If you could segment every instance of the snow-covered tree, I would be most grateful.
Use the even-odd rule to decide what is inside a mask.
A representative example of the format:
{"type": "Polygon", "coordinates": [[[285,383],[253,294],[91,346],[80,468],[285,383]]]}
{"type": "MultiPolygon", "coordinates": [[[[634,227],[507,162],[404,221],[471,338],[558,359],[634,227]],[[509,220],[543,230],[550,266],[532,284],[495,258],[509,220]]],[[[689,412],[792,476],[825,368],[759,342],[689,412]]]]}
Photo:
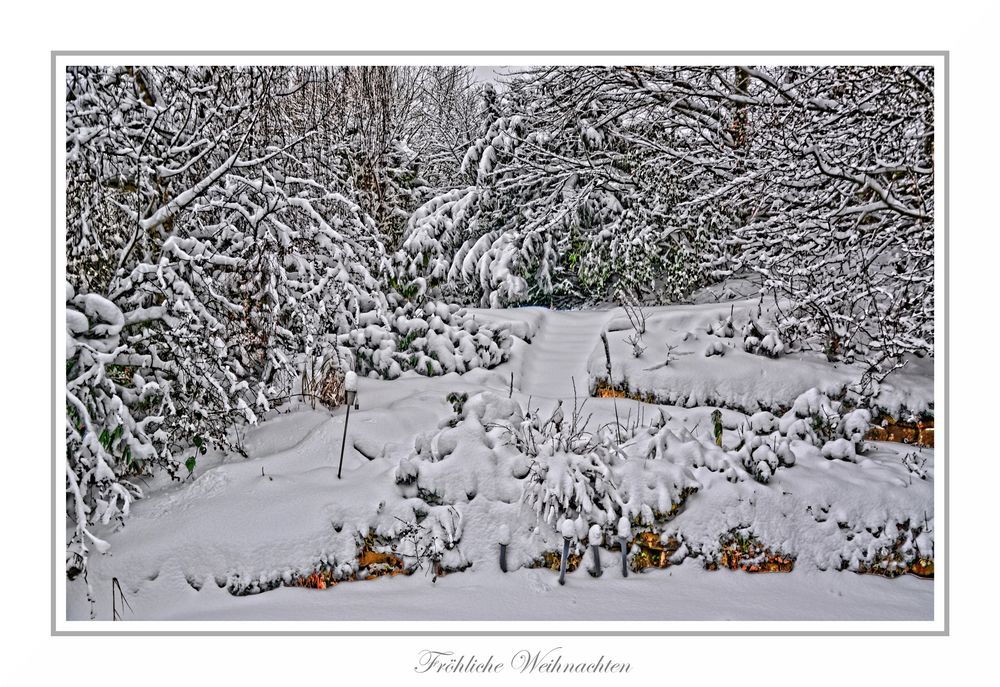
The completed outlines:
{"type": "MultiPolygon", "coordinates": [[[[67,352],[68,385],[67,424],[71,474],[67,474],[68,509],[76,525],[67,566],[73,575],[85,568],[87,552],[97,540],[94,529],[126,514],[130,500],[141,493],[130,478],[160,467],[177,475],[211,445],[241,452],[239,428],[289,397],[301,375],[355,367],[390,377],[412,367],[430,375],[499,364],[510,347],[509,331],[483,328],[444,303],[447,316],[439,327],[421,302],[410,302],[412,283],[396,278],[386,250],[423,197],[425,185],[417,173],[423,161],[409,141],[438,152],[457,145],[427,125],[428,99],[439,91],[418,68],[206,67],[75,67],[67,70],[67,304],[72,345],[67,352]],[[380,331],[378,345],[391,345],[406,365],[386,354],[385,365],[372,365],[371,338],[380,331]],[[415,328],[403,324],[423,317],[424,357],[414,356],[415,328]]],[[[442,103],[470,97],[455,86],[442,103]]]]}
{"type": "MultiPolygon", "coordinates": [[[[330,160],[335,152],[307,146],[315,129],[286,104],[301,95],[293,70],[273,68],[79,68],[67,72],[68,274],[71,304],[88,319],[73,326],[87,333],[92,315],[116,312],[116,346],[104,345],[96,355],[82,345],[67,353],[71,385],[88,383],[89,392],[66,410],[70,453],[86,451],[101,457],[97,444],[109,432],[120,460],[104,462],[115,476],[163,465],[174,471],[191,450],[214,444],[239,449],[233,423],[250,422],[291,391],[301,353],[336,353],[337,336],[352,328],[359,301],[384,300],[382,285],[374,275],[388,265],[374,223],[351,198],[349,180],[338,177],[335,165],[319,170],[312,153],[330,160]],[[144,429],[131,434],[117,430],[134,422],[144,429]],[[280,124],[285,142],[273,142],[280,124]]],[[[104,496],[89,491],[85,452],[70,457],[78,472],[66,481],[75,514],[96,514],[94,502],[104,496]]],[[[118,511],[127,512],[127,501],[119,491],[118,511]]],[[[111,478],[103,468],[94,473],[107,484],[111,478]]]]}
{"type": "Polygon", "coordinates": [[[467,182],[426,202],[409,219],[397,263],[409,278],[424,278],[434,294],[487,304],[667,301],[685,297],[696,286],[732,275],[757,277],[763,294],[777,299],[781,313],[775,329],[791,343],[821,348],[833,359],[864,358],[870,373],[860,386],[869,386],[897,366],[905,354],[929,352],[933,344],[933,70],[926,67],[625,67],[563,66],[530,68],[512,76],[506,90],[487,95],[483,128],[463,159],[467,182]]]}

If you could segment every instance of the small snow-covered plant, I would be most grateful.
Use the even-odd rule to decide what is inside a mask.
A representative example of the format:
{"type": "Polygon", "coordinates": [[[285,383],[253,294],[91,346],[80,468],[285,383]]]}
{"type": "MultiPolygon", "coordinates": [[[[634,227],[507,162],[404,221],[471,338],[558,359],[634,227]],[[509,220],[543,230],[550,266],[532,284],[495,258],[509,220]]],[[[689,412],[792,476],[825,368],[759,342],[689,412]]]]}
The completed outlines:
{"type": "Polygon", "coordinates": [[[834,401],[815,387],[799,395],[792,408],[779,422],[779,430],[787,437],[806,441],[822,449],[823,455],[829,459],[855,461],[858,454],[863,454],[867,449],[864,438],[871,424],[871,412],[863,408],[855,408],[842,414],[845,402],[834,401]]]}
{"type": "Polygon", "coordinates": [[[714,439],[717,446],[722,447],[723,433],[722,413],[720,409],[715,409],[711,415],[713,434],[714,439]]]}
{"type": "Polygon", "coordinates": [[[740,431],[740,442],[737,452],[745,469],[758,482],[767,483],[775,473],[779,467],[792,467],[797,460],[791,449],[790,437],[795,437],[795,428],[809,429],[801,419],[795,422],[804,423],[796,426],[786,425],[790,436],[783,436],[779,429],[781,422],[771,412],[761,411],[751,416],[740,431]]]}
{"type": "Polygon", "coordinates": [[[310,353],[305,356],[301,378],[301,394],[315,409],[317,401],[327,408],[334,408],[344,404],[345,398],[344,388],[345,370],[338,356],[331,356],[315,355],[310,353]]]}
{"type": "Polygon", "coordinates": [[[416,484],[419,475],[419,469],[413,462],[405,458],[401,459],[394,472],[394,482],[401,487],[405,487],[416,484]]]}
{"type": "Polygon", "coordinates": [[[841,460],[851,462],[856,462],[857,456],[854,444],[846,439],[841,438],[828,441],[823,444],[821,451],[822,455],[829,460],[841,460]]]}
{"type": "Polygon", "coordinates": [[[837,429],[838,417],[833,414],[819,413],[810,417],[813,432],[818,439],[822,441],[828,441],[835,438],[837,429]]]}
{"type": "Polygon", "coordinates": [[[600,445],[602,438],[587,430],[592,415],[583,416],[587,398],[580,404],[575,397],[567,418],[561,399],[548,418],[543,420],[540,408],[532,408],[530,404],[523,410],[515,403],[517,409],[509,420],[489,423],[487,427],[491,429],[499,429],[508,442],[526,455],[533,458],[544,454],[551,455],[560,451],[582,454],[600,445]]]}
{"type": "Polygon", "coordinates": [[[871,426],[872,415],[869,410],[862,408],[857,408],[841,415],[838,425],[838,433],[846,439],[854,443],[856,453],[863,453],[865,450],[864,438],[871,426]]]}
{"type": "Polygon", "coordinates": [[[463,533],[463,519],[458,509],[450,505],[432,505],[416,513],[420,521],[409,522],[398,518],[399,526],[393,534],[392,552],[402,558],[407,569],[412,570],[424,569],[435,578],[442,573],[452,570],[458,570],[468,566],[468,562],[457,548],[463,533]]]}
{"type": "Polygon", "coordinates": [[[447,401],[451,404],[456,415],[461,415],[466,401],[468,400],[468,393],[450,392],[446,398],[447,401]]]}
{"type": "Polygon", "coordinates": [[[776,358],[780,356],[785,350],[785,345],[777,330],[765,328],[752,316],[743,329],[744,345],[744,350],[751,353],[776,358]]]}
{"type": "Polygon", "coordinates": [[[911,484],[914,477],[921,480],[926,480],[926,464],[927,458],[916,451],[906,453],[902,457],[902,465],[906,468],[910,478],[911,484]]]}
{"type": "Polygon", "coordinates": [[[772,413],[765,411],[761,411],[750,416],[748,423],[750,430],[757,434],[769,434],[779,428],[779,420],[772,413]]]}
{"type": "Polygon", "coordinates": [[[642,338],[640,334],[633,334],[628,336],[625,340],[632,348],[633,357],[640,358],[643,354],[645,350],[645,346],[642,345],[642,338]]]}
{"type": "Polygon", "coordinates": [[[647,317],[643,308],[629,304],[623,304],[623,308],[633,329],[633,333],[624,339],[632,348],[632,353],[635,358],[640,358],[645,350],[646,347],[641,343],[646,332],[646,321],[647,317]]]}
{"type": "Polygon", "coordinates": [[[768,483],[779,467],[792,467],[795,463],[795,455],[791,450],[789,440],[776,432],[766,437],[748,431],[743,437],[742,444],[737,452],[745,469],[760,483],[768,483]]]}
{"type": "Polygon", "coordinates": [[[822,447],[825,443],[838,437],[838,430],[841,420],[839,412],[841,403],[833,401],[817,388],[811,388],[797,397],[791,409],[780,420],[778,424],[780,433],[784,436],[809,442],[818,447],[822,447]]]}
{"type": "Polygon", "coordinates": [[[710,343],[706,348],[704,354],[707,357],[717,356],[721,357],[725,355],[726,347],[722,342],[716,341],[710,343]]]}
{"type": "Polygon", "coordinates": [[[666,354],[664,364],[665,366],[669,366],[670,362],[675,360],[678,358],[674,352],[678,346],[667,343],[666,346],[666,354]]]}
{"type": "Polygon", "coordinates": [[[721,318],[709,324],[706,329],[707,333],[711,335],[723,338],[733,338],[735,335],[735,328],[733,324],[733,315],[731,310],[730,315],[725,318],[721,318]]]}

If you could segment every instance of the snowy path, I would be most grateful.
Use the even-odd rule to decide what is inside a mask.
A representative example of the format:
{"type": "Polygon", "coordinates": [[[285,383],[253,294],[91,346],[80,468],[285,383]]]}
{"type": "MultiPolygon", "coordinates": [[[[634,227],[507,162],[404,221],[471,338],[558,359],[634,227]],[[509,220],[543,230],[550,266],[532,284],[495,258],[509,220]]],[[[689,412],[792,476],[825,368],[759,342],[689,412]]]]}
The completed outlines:
{"type": "Polygon", "coordinates": [[[600,340],[600,333],[607,322],[617,313],[613,310],[600,311],[545,311],[540,330],[531,344],[531,355],[525,357],[522,364],[520,389],[523,393],[542,398],[572,398],[574,379],[578,396],[586,396],[588,392],[588,359],[600,340]]]}

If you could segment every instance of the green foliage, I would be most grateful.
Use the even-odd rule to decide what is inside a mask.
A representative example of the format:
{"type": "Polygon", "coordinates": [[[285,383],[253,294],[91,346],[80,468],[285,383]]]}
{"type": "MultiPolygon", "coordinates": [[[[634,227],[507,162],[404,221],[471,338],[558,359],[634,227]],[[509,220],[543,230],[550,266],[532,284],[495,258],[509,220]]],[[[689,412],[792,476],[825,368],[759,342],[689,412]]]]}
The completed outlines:
{"type": "Polygon", "coordinates": [[[447,401],[452,404],[453,410],[459,416],[463,411],[464,405],[468,398],[468,394],[466,393],[451,392],[446,398],[447,401]]]}
{"type": "Polygon", "coordinates": [[[397,346],[397,351],[405,351],[409,350],[411,345],[422,333],[416,330],[412,330],[400,336],[397,346]]]}
{"type": "Polygon", "coordinates": [[[99,441],[103,449],[120,461],[125,467],[126,474],[134,475],[143,473],[144,467],[143,461],[139,460],[133,458],[131,449],[121,441],[123,434],[123,427],[119,424],[112,429],[104,428],[99,437],[99,441]]]}
{"type": "Polygon", "coordinates": [[[835,418],[828,418],[822,411],[818,414],[811,416],[810,421],[813,429],[818,439],[822,442],[830,441],[836,437],[836,426],[834,423],[835,418]]]}
{"type": "Polygon", "coordinates": [[[717,446],[722,447],[723,430],[722,419],[722,415],[721,410],[717,409],[712,412],[711,418],[713,426],[713,435],[717,446]]]}

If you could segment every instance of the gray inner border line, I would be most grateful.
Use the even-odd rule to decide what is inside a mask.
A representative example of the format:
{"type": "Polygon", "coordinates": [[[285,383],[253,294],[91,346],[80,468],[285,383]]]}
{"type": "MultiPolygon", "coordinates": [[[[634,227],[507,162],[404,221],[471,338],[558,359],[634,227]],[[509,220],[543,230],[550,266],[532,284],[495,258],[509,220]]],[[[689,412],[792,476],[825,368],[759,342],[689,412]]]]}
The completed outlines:
{"type": "Polygon", "coordinates": [[[52,432],[51,443],[52,465],[51,471],[52,507],[51,547],[52,553],[51,608],[51,636],[280,636],[546,636],[905,636],[950,636],[950,428],[949,253],[950,203],[950,51],[919,50],[915,51],[827,51],[815,50],[793,51],[734,50],[716,51],[609,51],[519,50],[497,51],[480,50],[315,51],[218,51],[102,51],[96,50],[68,51],[52,50],[51,55],[51,286],[52,432]],[[148,631],[87,631],[57,630],[56,607],[57,562],[56,551],[57,504],[56,405],[59,394],[56,388],[56,319],[58,287],[56,283],[56,168],[57,154],[56,71],[58,58],[77,56],[154,56],[173,57],[190,56],[353,57],[451,57],[486,56],[509,57],[519,56],[640,57],[684,56],[699,57],[751,56],[782,57],[792,56],[815,57],[914,56],[943,57],[944,94],[944,213],[943,218],[944,252],[944,292],[938,301],[944,304],[944,337],[946,353],[944,363],[945,438],[944,445],[944,506],[945,522],[944,571],[944,630],[876,631],[785,631],[781,630],[645,631],[472,631],[450,630],[399,631],[273,630],[251,631],[228,630],[148,631]]]}

